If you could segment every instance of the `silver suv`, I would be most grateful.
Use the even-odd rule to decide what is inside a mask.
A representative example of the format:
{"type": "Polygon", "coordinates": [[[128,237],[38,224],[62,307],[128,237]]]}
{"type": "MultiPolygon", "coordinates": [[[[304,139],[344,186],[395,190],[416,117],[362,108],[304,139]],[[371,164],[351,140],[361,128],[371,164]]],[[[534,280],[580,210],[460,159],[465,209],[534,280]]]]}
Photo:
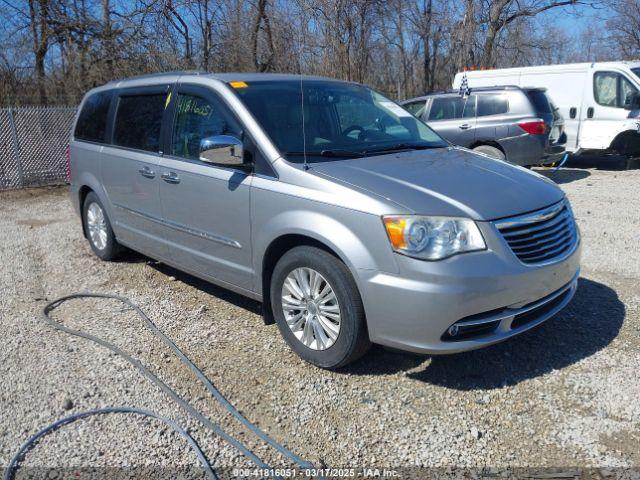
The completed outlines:
{"type": "Polygon", "coordinates": [[[402,102],[403,107],[425,122],[438,133],[453,144],[469,148],[497,159],[524,166],[554,163],[564,154],[566,142],[563,119],[548,99],[544,88],[521,88],[514,86],[473,88],[468,95],[461,95],[457,92],[436,93],[402,102]]]}
{"type": "Polygon", "coordinates": [[[263,302],[265,323],[276,322],[285,340],[300,357],[320,367],[337,368],[363,355],[371,342],[422,353],[450,353],[482,347],[508,338],[545,321],[568,303],[576,290],[580,253],[579,235],[568,200],[557,186],[540,175],[450,145],[396,103],[361,85],[322,78],[286,75],[173,73],[117,81],[90,91],[81,103],[71,142],[71,199],[81,217],[83,231],[98,258],[113,260],[124,245],[196,276],[263,302]]]}

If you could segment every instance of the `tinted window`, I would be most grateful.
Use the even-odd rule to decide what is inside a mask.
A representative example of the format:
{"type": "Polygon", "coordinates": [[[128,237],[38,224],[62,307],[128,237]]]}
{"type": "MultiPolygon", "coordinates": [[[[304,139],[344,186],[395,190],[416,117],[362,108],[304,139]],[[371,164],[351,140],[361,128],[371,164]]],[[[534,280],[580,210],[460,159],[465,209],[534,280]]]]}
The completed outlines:
{"type": "Polygon", "coordinates": [[[153,152],[158,152],[160,148],[160,137],[162,120],[167,94],[157,94],[121,96],[118,103],[114,136],[114,144],[121,146],[153,152]]]}
{"type": "Polygon", "coordinates": [[[478,95],[477,108],[477,116],[484,116],[504,114],[508,112],[508,101],[506,95],[500,94],[490,95],[478,95]]]}
{"type": "Polygon", "coordinates": [[[74,137],[78,139],[99,142],[104,142],[106,129],[108,111],[113,93],[112,91],[94,93],[87,98],[83,105],[77,121],[74,137]]]}
{"type": "Polygon", "coordinates": [[[228,111],[219,100],[212,98],[208,99],[198,96],[187,94],[179,94],[177,104],[171,146],[171,154],[192,159],[200,159],[199,149],[201,140],[207,137],[219,135],[231,135],[239,138],[241,133],[239,126],[228,111]]]}
{"type": "Polygon", "coordinates": [[[553,111],[548,98],[544,91],[538,90],[530,90],[525,92],[527,96],[531,102],[536,112],[541,113],[552,113],[553,111]]]}
{"type": "Polygon", "coordinates": [[[432,121],[444,120],[462,118],[464,109],[467,99],[459,96],[452,96],[450,97],[441,97],[433,99],[429,115],[429,120],[432,121]]]}
{"type": "Polygon", "coordinates": [[[425,106],[426,102],[425,100],[421,100],[419,101],[408,103],[403,105],[404,108],[412,114],[417,117],[421,117],[424,111],[425,106]]]}

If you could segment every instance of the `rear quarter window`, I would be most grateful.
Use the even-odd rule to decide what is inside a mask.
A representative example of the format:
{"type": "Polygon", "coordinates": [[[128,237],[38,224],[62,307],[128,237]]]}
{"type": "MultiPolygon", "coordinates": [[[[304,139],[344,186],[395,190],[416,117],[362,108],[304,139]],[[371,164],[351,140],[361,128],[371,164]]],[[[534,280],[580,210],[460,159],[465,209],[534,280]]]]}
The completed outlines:
{"type": "Polygon", "coordinates": [[[98,142],[105,142],[105,137],[108,113],[113,91],[107,91],[91,94],[85,101],[79,114],[74,134],[74,139],[98,142]]]}
{"type": "Polygon", "coordinates": [[[160,142],[162,119],[167,96],[164,92],[160,94],[127,95],[120,96],[117,109],[114,133],[114,145],[153,152],[158,152],[160,148],[160,142]]]}

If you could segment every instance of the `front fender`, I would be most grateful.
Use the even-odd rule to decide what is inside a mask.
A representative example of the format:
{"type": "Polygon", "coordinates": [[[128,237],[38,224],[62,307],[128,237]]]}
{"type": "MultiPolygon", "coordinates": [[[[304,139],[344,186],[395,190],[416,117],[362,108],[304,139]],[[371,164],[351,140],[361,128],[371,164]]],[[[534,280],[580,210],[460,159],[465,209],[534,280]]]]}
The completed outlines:
{"type": "Polygon", "coordinates": [[[253,203],[253,237],[254,267],[257,279],[262,278],[263,259],[270,245],[283,236],[292,234],[305,236],[323,244],[330,249],[345,263],[359,283],[358,270],[371,270],[395,273],[399,271],[381,220],[379,216],[339,207],[323,205],[299,199],[300,204],[297,208],[274,212],[270,210],[276,206],[277,202],[267,201],[253,203]],[[313,210],[319,208],[324,211],[313,210]]]}

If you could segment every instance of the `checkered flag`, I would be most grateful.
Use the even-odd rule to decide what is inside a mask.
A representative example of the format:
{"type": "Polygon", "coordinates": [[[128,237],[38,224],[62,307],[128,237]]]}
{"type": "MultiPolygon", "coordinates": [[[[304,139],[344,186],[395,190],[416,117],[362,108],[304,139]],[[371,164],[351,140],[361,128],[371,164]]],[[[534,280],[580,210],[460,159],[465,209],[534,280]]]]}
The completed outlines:
{"type": "Polygon", "coordinates": [[[470,92],[470,90],[466,73],[466,71],[463,75],[459,90],[459,94],[461,97],[465,97],[469,96],[470,92]]]}

